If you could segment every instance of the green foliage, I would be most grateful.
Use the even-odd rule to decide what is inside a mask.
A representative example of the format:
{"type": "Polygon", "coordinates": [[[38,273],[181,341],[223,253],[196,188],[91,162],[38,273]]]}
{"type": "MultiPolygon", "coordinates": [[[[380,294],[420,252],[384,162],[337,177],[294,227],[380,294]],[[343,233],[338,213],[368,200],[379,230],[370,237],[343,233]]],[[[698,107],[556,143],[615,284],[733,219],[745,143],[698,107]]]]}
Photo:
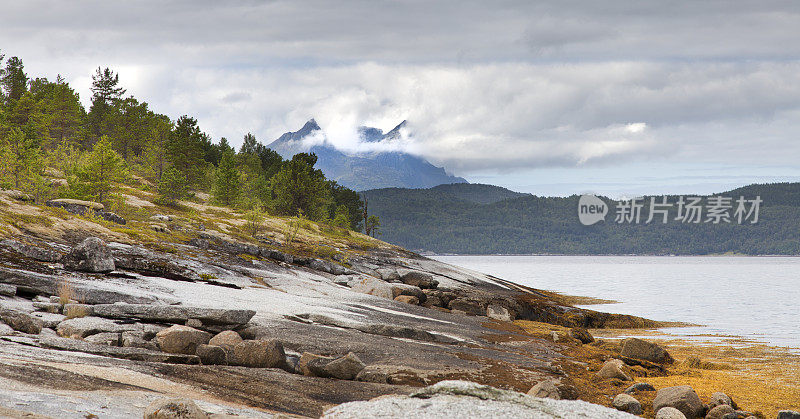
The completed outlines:
{"type": "Polygon", "coordinates": [[[314,154],[299,153],[290,160],[284,163],[283,167],[271,180],[271,185],[275,199],[275,208],[278,213],[286,215],[293,214],[301,211],[313,220],[319,220],[325,218],[328,214],[328,207],[332,201],[327,183],[321,171],[313,168],[317,158],[314,154]]]}
{"type": "Polygon", "coordinates": [[[76,171],[74,180],[70,183],[74,196],[82,198],[88,198],[101,203],[108,199],[116,183],[124,181],[127,176],[126,164],[122,157],[112,148],[111,140],[104,136],[97,142],[76,171]]]}
{"type": "Polygon", "coordinates": [[[375,215],[370,215],[366,221],[365,231],[367,235],[374,237],[381,234],[380,230],[380,226],[381,226],[379,217],[375,215]]]}
{"type": "Polygon", "coordinates": [[[351,229],[351,223],[349,213],[347,206],[343,205],[339,205],[336,209],[334,217],[332,223],[334,226],[346,229],[351,229]]]}
{"type": "Polygon", "coordinates": [[[235,156],[231,153],[225,153],[222,157],[218,168],[217,168],[213,191],[216,201],[223,205],[229,206],[234,204],[239,197],[240,189],[240,185],[239,172],[236,167],[235,162],[235,156]]]}
{"type": "Polygon", "coordinates": [[[166,155],[167,159],[175,168],[186,176],[188,186],[194,186],[202,183],[202,179],[204,163],[204,154],[203,145],[207,137],[199,128],[195,119],[187,116],[182,116],[178,120],[174,129],[171,133],[166,144],[166,155]]]}
{"type": "Polygon", "coordinates": [[[173,167],[168,167],[163,173],[157,185],[158,200],[162,203],[170,205],[174,205],[179,200],[185,198],[187,194],[186,181],[185,176],[173,167]]]}
{"type": "Polygon", "coordinates": [[[7,62],[0,76],[0,84],[4,91],[4,99],[6,103],[10,104],[20,99],[27,91],[28,78],[24,70],[24,66],[22,60],[17,57],[11,57],[7,62]]]}
{"type": "Polygon", "coordinates": [[[17,189],[27,186],[41,170],[41,163],[40,152],[38,142],[35,138],[25,135],[21,129],[14,127],[8,131],[0,145],[0,169],[3,180],[17,189]]]}
{"type": "Polygon", "coordinates": [[[262,212],[257,208],[253,208],[245,213],[245,230],[251,236],[256,236],[261,229],[264,218],[262,212]]]}

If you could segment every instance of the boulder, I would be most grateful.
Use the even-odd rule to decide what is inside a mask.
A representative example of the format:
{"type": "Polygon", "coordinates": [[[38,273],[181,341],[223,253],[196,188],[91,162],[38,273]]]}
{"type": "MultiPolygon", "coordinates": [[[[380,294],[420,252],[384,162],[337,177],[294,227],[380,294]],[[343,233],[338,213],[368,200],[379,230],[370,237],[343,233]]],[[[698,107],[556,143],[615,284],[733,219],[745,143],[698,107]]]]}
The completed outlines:
{"type": "Polygon", "coordinates": [[[419,300],[417,297],[408,295],[401,295],[393,299],[396,301],[401,302],[413,305],[417,305],[419,304],[419,300]]]}
{"type": "Polygon", "coordinates": [[[728,405],[736,409],[737,407],[736,405],[730,397],[724,393],[720,392],[716,392],[711,395],[709,403],[709,409],[713,409],[715,407],[722,405],[728,405]]]}
{"type": "Polygon", "coordinates": [[[324,356],[313,354],[308,352],[304,352],[301,356],[295,368],[297,372],[303,375],[310,376],[316,375],[309,369],[308,365],[312,360],[321,359],[327,359],[328,362],[333,360],[335,358],[322,357],[324,356]]]}
{"type": "Polygon", "coordinates": [[[57,262],[61,257],[59,253],[53,250],[19,242],[19,241],[8,239],[0,241],[0,246],[6,247],[26,257],[36,260],[46,262],[57,262]]]}
{"type": "Polygon", "coordinates": [[[778,413],[777,419],[800,419],[800,412],[787,410],[783,410],[778,413]]]}
{"type": "Polygon", "coordinates": [[[507,308],[501,305],[497,304],[488,304],[486,311],[486,316],[493,319],[497,320],[509,322],[515,320],[515,315],[507,308]]]}
{"type": "Polygon", "coordinates": [[[20,311],[9,309],[0,308],[0,319],[2,321],[13,329],[24,333],[33,334],[38,334],[42,331],[43,325],[43,321],[26,313],[20,311]]]}
{"type": "Polygon", "coordinates": [[[586,344],[594,342],[594,338],[585,328],[579,327],[572,327],[569,332],[570,337],[574,338],[584,344],[586,344]]]}
{"type": "Polygon", "coordinates": [[[127,221],[122,217],[117,214],[112,212],[102,211],[97,211],[96,214],[105,220],[111,222],[118,224],[125,225],[127,221]]]}
{"type": "Polygon", "coordinates": [[[328,362],[324,367],[325,374],[329,377],[345,380],[352,380],[365,368],[365,364],[353,353],[351,352],[346,355],[328,362]]]}
{"type": "Polygon", "coordinates": [[[432,275],[420,271],[410,270],[404,270],[399,273],[401,282],[418,287],[422,289],[434,289],[438,287],[438,281],[434,280],[432,275]]]}
{"type": "Polygon", "coordinates": [[[726,415],[731,414],[735,414],[735,409],[729,405],[723,404],[715,407],[709,410],[705,417],[707,419],[723,419],[726,415]]]}
{"type": "Polygon", "coordinates": [[[624,381],[630,381],[631,378],[624,370],[625,363],[618,359],[612,359],[605,361],[600,370],[595,374],[599,377],[605,379],[614,379],[612,378],[620,379],[624,381]]]}
{"type": "Polygon", "coordinates": [[[79,215],[85,215],[97,211],[103,211],[105,208],[103,204],[95,202],[72,199],[54,199],[46,202],[45,205],[52,207],[62,208],[71,213],[79,215]]]}
{"type": "Polygon", "coordinates": [[[32,202],[36,200],[30,195],[17,190],[2,190],[3,194],[13,199],[24,202],[32,202]]]}
{"type": "Polygon", "coordinates": [[[62,258],[62,263],[69,269],[88,272],[109,272],[115,270],[115,264],[109,248],[102,240],[96,237],[89,237],[78,245],[69,253],[62,258]]]}
{"type": "Polygon", "coordinates": [[[144,415],[144,419],[207,419],[210,417],[198,407],[192,400],[184,399],[161,399],[153,402],[146,408],[144,415]]]}
{"type": "Polygon", "coordinates": [[[196,354],[200,359],[203,365],[227,365],[227,352],[221,347],[208,344],[202,344],[197,347],[196,354]]]}
{"type": "Polygon", "coordinates": [[[395,298],[401,295],[404,295],[417,297],[421,304],[426,301],[427,297],[426,293],[418,287],[411,285],[400,283],[393,283],[390,284],[395,298]]]}
{"type": "Polygon", "coordinates": [[[119,333],[132,329],[133,325],[121,325],[110,320],[97,317],[79,317],[62,321],[58,325],[56,330],[60,336],[65,337],[74,338],[72,337],[83,338],[94,334],[103,333],[119,333]]]}
{"type": "Polygon", "coordinates": [[[244,341],[238,333],[234,331],[224,331],[211,338],[208,344],[220,347],[228,351],[232,350],[234,346],[244,341]]]}
{"type": "Polygon", "coordinates": [[[58,324],[65,320],[66,320],[66,316],[56,313],[42,312],[31,313],[31,315],[42,320],[44,328],[48,328],[53,329],[57,328],[58,324]]]}
{"type": "Polygon", "coordinates": [[[259,340],[255,341],[244,341],[234,346],[229,359],[229,363],[234,365],[257,368],[279,368],[284,366],[286,357],[282,343],[276,340],[259,340]]]}
{"type": "Polygon", "coordinates": [[[125,347],[142,348],[156,351],[159,350],[158,345],[151,340],[145,339],[146,333],[141,331],[126,331],[121,334],[121,346],[125,347]]]}
{"type": "Polygon", "coordinates": [[[667,407],[671,407],[680,410],[687,419],[692,419],[701,417],[704,410],[704,406],[700,399],[693,389],[687,385],[683,385],[660,389],[657,393],[653,401],[653,410],[657,412],[662,408],[667,407]]]}
{"type": "Polygon", "coordinates": [[[389,299],[393,299],[394,298],[391,286],[386,282],[367,276],[361,276],[349,282],[350,287],[352,291],[389,299]]]}
{"type": "Polygon", "coordinates": [[[254,310],[219,309],[166,305],[134,304],[114,303],[116,304],[98,304],[93,306],[94,315],[102,317],[120,319],[137,319],[154,322],[173,323],[184,323],[190,319],[197,319],[206,324],[237,325],[246,324],[255,314],[254,310]]]}
{"type": "Polygon", "coordinates": [[[555,384],[554,380],[545,380],[540,382],[535,385],[529,390],[527,394],[531,396],[543,398],[549,398],[557,400],[560,400],[561,398],[559,391],[555,384]]]}
{"type": "Polygon", "coordinates": [[[624,393],[629,394],[634,394],[640,392],[651,391],[655,391],[655,389],[651,384],[647,383],[636,383],[628,387],[624,392],[624,393]]]}
{"type": "Polygon", "coordinates": [[[643,360],[659,364],[672,364],[674,360],[667,351],[657,344],[649,342],[636,338],[627,338],[622,343],[622,348],[620,353],[621,357],[636,360],[643,360]]]}
{"type": "Polygon", "coordinates": [[[4,323],[0,323],[0,336],[9,336],[14,334],[14,329],[4,323]]]}
{"type": "Polygon", "coordinates": [[[663,407],[656,412],[655,419],[687,419],[685,415],[679,410],[675,408],[671,407],[663,407]]]}
{"type": "Polygon", "coordinates": [[[464,298],[456,298],[449,302],[448,307],[450,310],[463,312],[470,315],[483,316],[486,312],[484,306],[480,302],[464,298]]]}
{"type": "Polygon", "coordinates": [[[211,338],[211,334],[187,326],[179,325],[174,325],[157,333],[155,339],[159,347],[163,352],[175,354],[186,354],[188,355],[195,354],[197,347],[201,344],[207,344],[211,338]]]}
{"type": "Polygon", "coordinates": [[[390,268],[379,268],[374,271],[379,275],[380,279],[388,282],[392,282],[399,281],[400,277],[396,269],[390,268]]]}
{"type": "Polygon", "coordinates": [[[121,333],[106,332],[102,332],[88,336],[84,340],[91,343],[100,344],[111,346],[121,346],[121,333]]]}
{"type": "Polygon", "coordinates": [[[640,402],[629,394],[623,394],[618,395],[613,399],[612,406],[618,410],[633,414],[634,415],[642,415],[642,407],[640,402]]]}

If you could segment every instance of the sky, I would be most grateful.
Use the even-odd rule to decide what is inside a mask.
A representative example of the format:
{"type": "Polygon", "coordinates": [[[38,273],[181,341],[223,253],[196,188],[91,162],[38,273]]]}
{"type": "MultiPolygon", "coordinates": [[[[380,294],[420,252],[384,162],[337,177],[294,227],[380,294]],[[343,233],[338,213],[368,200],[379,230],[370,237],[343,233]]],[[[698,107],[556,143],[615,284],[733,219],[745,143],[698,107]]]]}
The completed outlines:
{"type": "Polygon", "coordinates": [[[0,20],[0,50],[7,56],[21,56],[29,76],[64,76],[88,105],[92,73],[99,65],[119,71],[122,86],[153,109],[174,118],[186,114],[197,118],[202,129],[217,139],[224,136],[235,145],[249,131],[265,144],[315,118],[333,144],[349,152],[361,149],[355,130],[362,124],[388,130],[406,119],[412,136],[398,145],[471,182],[495,184],[544,196],[591,192],[612,196],[670,193],[712,193],[755,182],[800,181],[800,1],[595,1],[591,0],[523,1],[203,1],[62,1],[5,2],[0,20]]]}

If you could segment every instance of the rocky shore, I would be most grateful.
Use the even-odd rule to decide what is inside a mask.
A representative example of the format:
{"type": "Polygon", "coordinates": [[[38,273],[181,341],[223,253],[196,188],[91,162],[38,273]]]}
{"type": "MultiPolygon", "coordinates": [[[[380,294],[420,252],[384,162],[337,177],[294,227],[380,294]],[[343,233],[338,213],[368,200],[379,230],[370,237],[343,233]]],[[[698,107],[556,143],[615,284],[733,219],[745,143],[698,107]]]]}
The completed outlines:
{"type": "MultiPolygon", "coordinates": [[[[676,362],[666,349],[647,340],[632,338],[620,342],[594,338],[589,329],[658,327],[659,323],[632,316],[616,315],[573,307],[559,296],[444,264],[355,233],[332,232],[310,222],[294,241],[285,235],[287,220],[269,219],[260,235],[245,235],[243,214],[203,203],[185,202],[178,208],[159,208],[140,193],[125,211],[109,212],[93,203],[74,201],[36,205],[11,192],[0,192],[0,374],[6,384],[0,391],[0,415],[15,417],[330,417],[572,417],[745,418],[766,416],[739,405],[724,393],[699,394],[689,386],[655,387],[647,379],[666,375],[676,362]]],[[[789,410],[778,418],[800,417],[789,410]]]]}

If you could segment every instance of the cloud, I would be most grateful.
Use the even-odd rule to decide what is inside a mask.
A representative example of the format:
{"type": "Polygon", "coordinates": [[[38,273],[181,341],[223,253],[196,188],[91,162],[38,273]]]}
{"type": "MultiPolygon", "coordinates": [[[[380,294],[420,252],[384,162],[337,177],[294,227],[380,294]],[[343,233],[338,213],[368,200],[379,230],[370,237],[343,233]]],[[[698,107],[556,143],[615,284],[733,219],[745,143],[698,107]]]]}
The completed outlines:
{"type": "Polygon", "coordinates": [[[793,164],[800,156],[795,134],[800,126],[800,42],[800,4],[790,1],[688,2],[570,1],[510,1],[499,3],[475,1],[410,2],[234,1],[47,2],[34,0],[5,4],[0,46],[6,55],[21,55],[30,75],[53,77],[61,72],[88,103],[91,72],[100,64],[119,70],[124,88],[156,109],[174,118],[187,113],[198,118],[203,129],[236,145],[248,131],[266,143],[314,117],[325,130],[327,140],[348,151],[400,149],[424,156],[460,175],[489,170],[506,172],[541,167],[609,166],[632,160],[671,159],[676,161],[793,164]],[[358,140],[357,126],[368,125],[388,130],[407,118],[408,133],[391,144],[363,144],[358,140]]]}

